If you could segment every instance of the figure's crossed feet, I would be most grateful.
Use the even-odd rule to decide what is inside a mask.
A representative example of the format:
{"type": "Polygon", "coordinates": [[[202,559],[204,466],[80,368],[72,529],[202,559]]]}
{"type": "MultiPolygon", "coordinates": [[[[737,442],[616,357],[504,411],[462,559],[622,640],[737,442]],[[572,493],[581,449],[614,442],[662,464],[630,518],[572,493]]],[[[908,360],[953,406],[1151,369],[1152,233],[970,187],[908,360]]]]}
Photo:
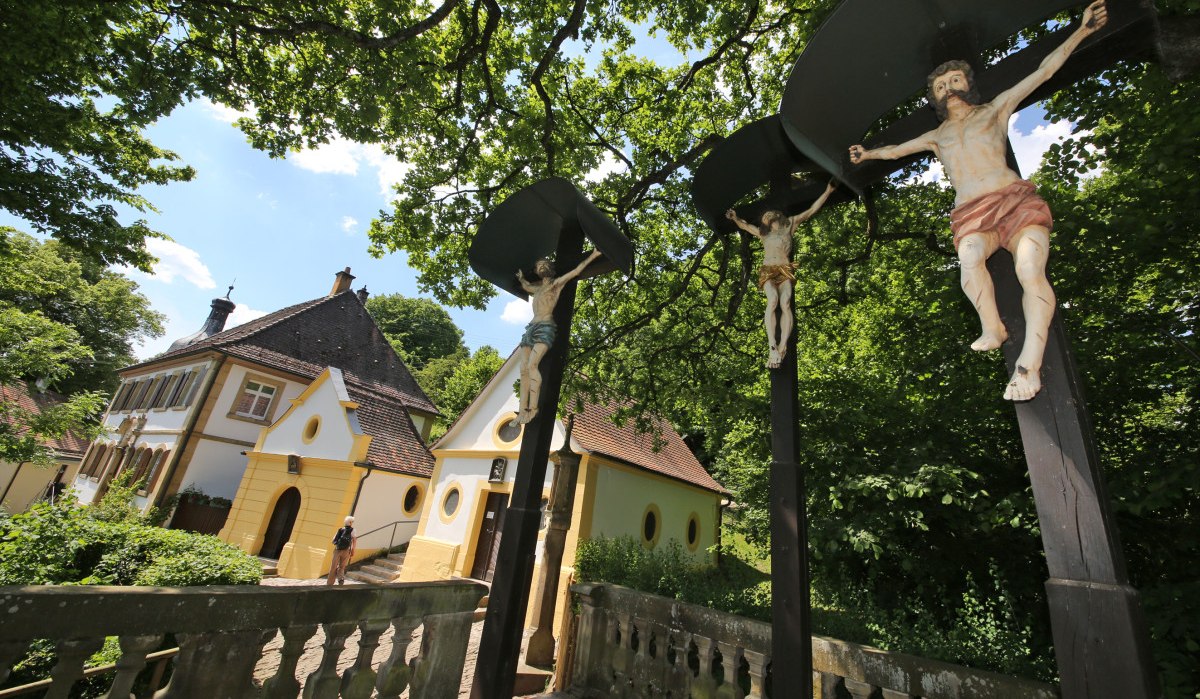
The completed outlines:
{"type": "Polygon", "coordinates": [[[1042,386],[1040,376],[1040,370],[1030,371],[1018,362],[1017,368],[1007,386],[1004,395],[1004,399],[1015,401],[1024,401],[1032,399],[1040,390],[1042,386]]]}
{"type": "Polygon", "coordinates": [[[1007,329],[1002,326],[996,331],[986,331],[976,340],[971,345],[971,349],[975,351],[989,351],[998,348],[1007,340],[1008,336],[1007,329]]]}
{"type": "Polygon", "coordinates": [[[779,363],[784,360],[784,356],[787,352],[787,347],[772,347],[767,357],[767,369],[779,369],[779,363]]]}
{"type": "Polygon", "coordinates": [[[522,425],[530,423],[538,411],[536,408],[529,408],[527,409],[522,409],[519,413],[517,422],[522,425]]]}

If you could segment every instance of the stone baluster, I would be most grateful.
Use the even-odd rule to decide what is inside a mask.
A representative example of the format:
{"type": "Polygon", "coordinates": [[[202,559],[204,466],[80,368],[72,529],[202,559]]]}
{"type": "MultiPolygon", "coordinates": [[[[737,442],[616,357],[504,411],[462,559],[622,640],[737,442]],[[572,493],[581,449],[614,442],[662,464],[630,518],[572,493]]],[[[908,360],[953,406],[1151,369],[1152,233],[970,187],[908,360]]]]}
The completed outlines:
{"type": "Polygon", "coordinates": [[[0,683],[6,681],[11,671],[12,665],[24,655],[29,645],[28,641],[0,642],[0,683]]]}
{"type": "Polygon", "coordinates": [[[813,695],[814,699],[838,699],[839,695],[839,689],[842,685],[842,677],[833,673],[813,670],[813,680],[814,686],[813,695]]]}
{"type": "Polygon", "coordinates": [[[632,639],[633,626],[631,614],[623,613],[614,613],[618,634],[618,642],[611,655],[612,667],[612,683],[608,693],[616,697],[625,697],[630,684],[633,660],[632,639]]]}
{"type": "Polygon", "coordinates": [[[424,628],[420,650],[412,665],[412,689],[409,695],[415,699],[457,699],[473,615],[472,611],[444,614],[429,615],[424,618],[424,628]]]}
{"type": "Polygon", "coordinates": [[[379,669],[376,686],[377,696],[381,699],[398,699],[400,695],[408,686],[411,679],[411,670],[406,659],[407,651],[412,639],[412,633],[421,622],[419,618],[402,617],[392,620],[393,634],[391,655],[379,669]]]}
{"type": "MultiPolygon", "coordinates": [[[[743,650],[743,654],[749,667],[750,685],[749,693],[746,695],[746,699],[765,699],[765,683],[767,672],[767,666],[770,658],[765,654],[749,650],[743,650]]],[[[813,694],[819,699],[819,695],[813,694]]]]}
{"type": "Polygon", "coordinates": [[[317,625],[290,626],[282,629],[283,643],[280,652],[280,662],[275,674],[263,683],[262,699],[294,699],[300,692],[301,686],[295,675],[297,664],[305,649],[305,644],[317,630],[317,625]]]}
{"type": "Polygon", "coordinates": [[[653,696],[653,688],[655,684],[653,680],[649,651],[652,639],[652,634],[649,624],[642,620],[638,619],[633,622],[638,643],[636,648],[633,652],[630,670],[631,689],[636,696],[645,697],[653,696]]]}
{"type": "Polygon", "coordinates": [[[138,675],[146,665],[146,656],[160,645],[164,639],[164,635],[148,635],[144,636],[122,636],[119,640],[121,655],[116,664],[116,673],[113,683],[108,692],[104,695],[102,699],[134,699],[131,690],[138,675]]]}
{"type": "Polygon", "coordinates": [[[45,699],[66,699],[75,682],[82,677],[85,661],[102,647],[104,639],[100,637],[61,640],[56,646],[57,661],[50,675],[52,682],[51,686],[45,695],[45,699]]]}
{"type": "Polygon", "coordinates": [[[847,678],[843,680],[845,687],[853,699],[872,699],[878,687],[869,683],[847,678]]]}
{"type": "Polygon", "coordinates": [[[654,622],[645,622],[647,630],[646,647],[647,670],[648,674],[647,681],[649,687],[651,687],[655,696],[663,696],[672,686],[666,681],[670,668],[668,662],[669,636],[667,630],[661,624],[654,622]]]}
{"type": "Polygon", "coordinates": [[[344,672],[341,679],[341,696],[345,699],[369,699],[378,676],[372,666],[374,653],[379,644],[380,637],[390,624],[390,620],[364,620],[359,626],[360,636],[358,644],[358,653],[353,665],[344,672]]]}
{"type": "Polygon", "coordinates": [[[322,647],[322,655],[318,668],[306,677],[302,698],[307,699],[336,699],[340,689],[340,679],[337,672],[337,664],[346,642],[358,625],[354,622],[339,622],[321,624],[325,637],[322,647]]]}
{"type": "Polygon", "coordinates": [[[717,685],[712,669],[716,644],[712,639],[703,636],[693,635],[693,642],[696,644],[699,662],[699,672],[692,684],[692,696],[710,697],[715,696],[717,685]]]}
{"type": "Polygon", "coordinates": [[[744,699],[744,694],[738,681],[738,676],[742,658],[742,649],[731,643],[718,641],[717,645],[721,653],[724,678],[722,684],[718,690],[717,695],[718,699],[744,699]]]}
{"type": "Polygon", "coordinates": [[[178,633],[177,638],[180,649],[168,687],[155,695],[155,699],[190,699],[194,697],[228,697],[247,696],[258,693],[252,682],[254,668],[262,653],[262,647],[276,634],[276,629],[232,632],[178,633]],[[213,668],[220,668],[220,672],[214,672],[213,668]]]}
{"type": "Polygon", "coordinates": [[[664,659],[671,664],[665,675],[665,686],[672,691],[673,695],[688,696],[692,678],[691,671],[687,664],[687,659],[690,636],[684,632],[672,632],[666,641],[674,655],[674,661],[670,661],[671,652],[664,651],[664,659]]]}

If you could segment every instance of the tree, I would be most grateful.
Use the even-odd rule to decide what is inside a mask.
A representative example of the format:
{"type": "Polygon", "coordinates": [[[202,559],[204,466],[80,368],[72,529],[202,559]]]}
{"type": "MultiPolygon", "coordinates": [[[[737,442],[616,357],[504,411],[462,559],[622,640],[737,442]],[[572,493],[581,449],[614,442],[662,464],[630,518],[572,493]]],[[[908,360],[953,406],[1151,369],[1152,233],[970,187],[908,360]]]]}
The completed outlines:
{"type": "Polygon", "coordinates": [[[0,227],[7,253],[0,256],[0,308],[12,315],[6,316],[5,331],[19,333],[14,339],[37,338],[43,343],[53,341],[64,349],[41,365],[14,364],[10,375],[35,381],[43,378],[48,386],[64,393],[86,390],[112,391],[118,382],[117,370],[134,362],[133,344],[143,339],[160,336],[163,331],[163,315],[151,309],[149,300],[137,290],[137,284],[123,275],[57,241],[39,242],[30,236],[10,228],[0,227]],[[41,326],[36,332],[22,326],[34,322],[41,326]]]}
{"type": "Polygon", "coordinates": [[[72,431],[86,438],[97,433],[98,421],[107,401],[105,392],[117,382],[116,369],[133,360],[130,343],[141,336],[162,334],[161,315],[151,310],[147,299],[137,292],[135,283],[88,260],[74,259],[78,254],[55,242],[40,243],[29,236],[9,228],[0,228],[4,252],[0,257],[0,385],[4,390],[4,400],[0,402],[0,459],[18,463],[24,461],[47,462],[53,457],[47,443],[72,431]],[[31,410],[16,398],[21,393],[49,388],[72,394],[61,402],[31,410]]]}
{"type": "Polygon", "coordinates": [[[462,340],[462,332],[442,307],[434,301],[423,298],[411,298],[398,294],[369,297],[366,307],[381,330],[404,360],[414,369],[420,369],[432,360],[453,355],[466,350],[462,340]]]}
{"type": "Polygon", "coordinates": [[[454,422],[478,395],[503,364],[504,360],[493,347],[484,345],[468,357],[466,350],[447,356],[433,359],[415,374],[417,381],[442,412],[442,418],[436,423],[431,437],[436,440],[454,422]]]}
{"type": "Polygon", "coordinates": [[[192,179],[193,169],[172,164],[176,154],[154,147],[141,130],[195,94],[193,81],[196,56],[186,55],[172,39],[172,28],[142,3],[98,3],[79,0],[50,3],[7,3],[0,25],[0,90],[6,97],[0,113],[0,206],[30,223],[40,233],[52,235],[102,263],[126,263],[148,271],[152,259],[143,245],[144,237],[158,235],[143,220],[121,224],[114,204],[145,212],[153,207],[136,191],[140,186],[192,179]]]}

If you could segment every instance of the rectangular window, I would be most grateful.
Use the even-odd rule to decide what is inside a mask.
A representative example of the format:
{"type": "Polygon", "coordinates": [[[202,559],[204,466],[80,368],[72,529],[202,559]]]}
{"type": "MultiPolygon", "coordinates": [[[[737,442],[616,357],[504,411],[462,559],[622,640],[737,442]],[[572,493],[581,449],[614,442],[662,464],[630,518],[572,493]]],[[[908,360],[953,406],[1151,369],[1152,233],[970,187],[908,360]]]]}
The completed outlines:
{"type": "Polygon", "coordinates": [[[169,407],[173,396],[176,391],[182,375],[178,371],[169,375],[164,383],[162,388],[151,407],[158,409],[169,407]]]}
{"type": "Polygon", "coordinates": [[[178,384],[169,400],[168,405],[174,408],[182,407],[188,392],[197,373],[192,370],[184,371],[178,384]]]}
{"type": "Polygon", "coordinates": [[[207,371],[207,367],[201,367],[196,373],[194,379],[189,387],[185,390],[181,389],[180,394],[182,402],[176,404],[176,407],[186,407],[191,405],[202,384],[207,371]]]}
{"type": "Polygon", "coordinates": [[[141,407],[146,394],[151,384],[151,380],[138,380],[135,390],[131,391],[131,397],[127,406],[131,410],[135,410],[141,407]]]}
{"type": "Polygon", "coordinates": [[[132,384],[128,382],[123,382],[112,399],[110,407],[111,411],[116,412],[120,410],[122,402],[127,398],[132,386],[132,384]]]}
{"type": "Polygon", "coordinates": [[[149,387],[140,406],[147,409],[152,408],[156,402],[159,394],[165,382],[165,376],[160,375],[151,379],[149,387]]]}
{"type": "Polygon", "coordinates": [[[270,385],[257,381],[247,379],[233,411],[235,415],[257,420],[265,420],[277,390],[275,386],[270,385]]]}

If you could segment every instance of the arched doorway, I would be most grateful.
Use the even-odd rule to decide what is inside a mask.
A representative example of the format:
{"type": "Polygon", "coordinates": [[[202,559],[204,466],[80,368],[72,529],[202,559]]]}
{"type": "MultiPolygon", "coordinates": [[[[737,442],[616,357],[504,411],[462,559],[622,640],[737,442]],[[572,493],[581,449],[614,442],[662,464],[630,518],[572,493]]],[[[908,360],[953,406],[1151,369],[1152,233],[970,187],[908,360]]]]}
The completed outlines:
{"type": "Polygon", "coordinates": [[[282,493],[278,499],[270,519],[259,556],[270,559],[278,559],[283,547],[289,539],[299,510],[301,499],[300,493],[297,488],[291,487],[282,493]]]}

